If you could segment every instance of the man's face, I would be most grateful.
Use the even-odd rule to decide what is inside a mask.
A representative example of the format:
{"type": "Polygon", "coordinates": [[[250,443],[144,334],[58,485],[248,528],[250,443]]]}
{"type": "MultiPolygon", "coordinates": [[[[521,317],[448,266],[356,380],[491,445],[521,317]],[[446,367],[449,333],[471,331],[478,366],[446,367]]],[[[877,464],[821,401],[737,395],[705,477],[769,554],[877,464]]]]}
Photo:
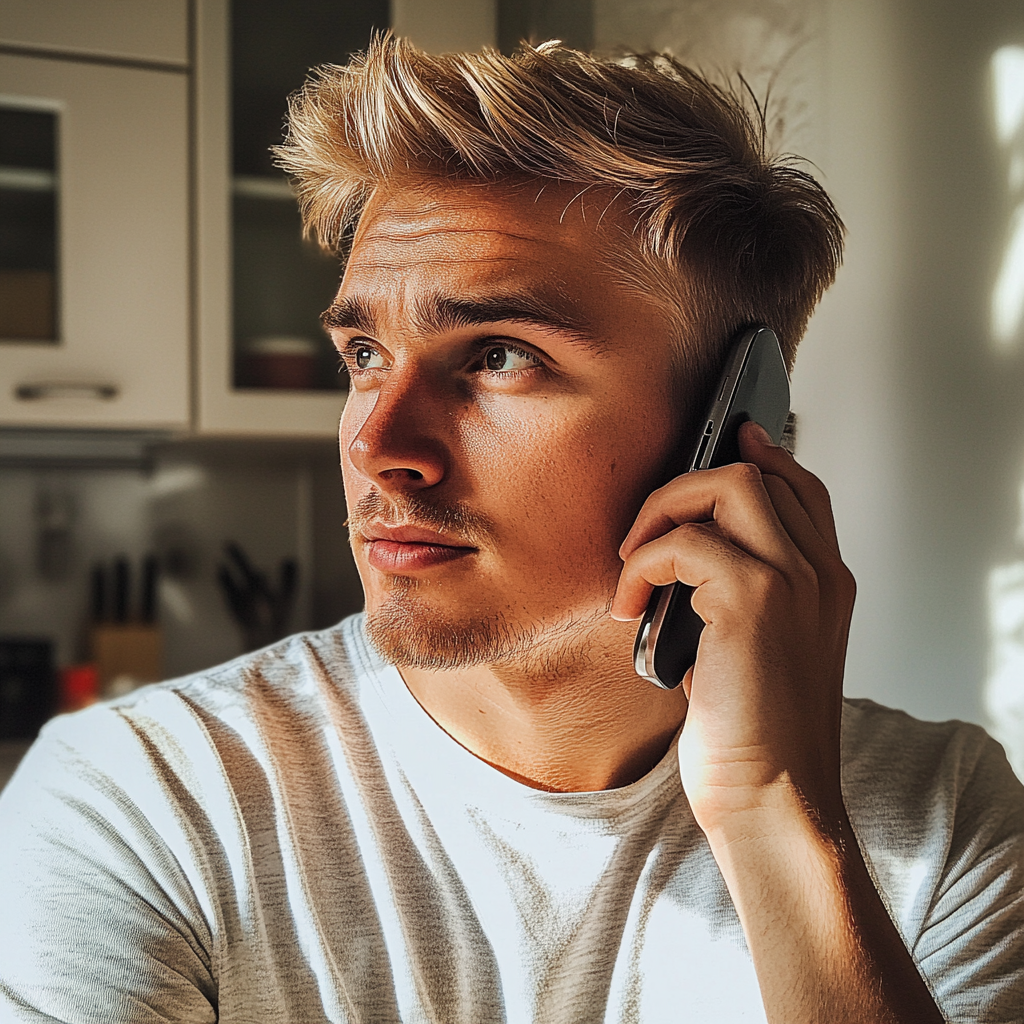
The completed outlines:
{"type": "Polygon", "coordinates": [[[579,190],[550,184],[512,188],[438,183],[400,186],[371,200],[360,220],[344,279],[325,320],[351,371],[351,392],[341,420],[340,443],[353,549],[365,589],[369,635],[385,656],[400,664],[439,668],[476,663],[525,662],[551,666],[578,656],[595,629],[617,627],[606,614],[622,566],[616,551],[648,492],[657,484],[683,418],[672,399],[670,323],[656,303],[616,283],[608,267],[628,237],[629,223],[608,208],[609,196],[574,198],[579,190]]]}

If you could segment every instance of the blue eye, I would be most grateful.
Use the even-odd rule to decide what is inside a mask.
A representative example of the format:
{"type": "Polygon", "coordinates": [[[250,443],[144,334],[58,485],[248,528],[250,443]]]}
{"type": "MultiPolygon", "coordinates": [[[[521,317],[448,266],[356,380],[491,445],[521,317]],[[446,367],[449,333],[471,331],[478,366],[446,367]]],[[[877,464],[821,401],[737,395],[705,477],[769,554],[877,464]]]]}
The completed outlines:
{"type": "Polygon", "coordinates": [[[487,370],[494,372],[508,372],[532,368],[540,364],[536,357],[525,351],[508,345],[495,345],[488,348],[484,357],[484,364],[487,370]]]}

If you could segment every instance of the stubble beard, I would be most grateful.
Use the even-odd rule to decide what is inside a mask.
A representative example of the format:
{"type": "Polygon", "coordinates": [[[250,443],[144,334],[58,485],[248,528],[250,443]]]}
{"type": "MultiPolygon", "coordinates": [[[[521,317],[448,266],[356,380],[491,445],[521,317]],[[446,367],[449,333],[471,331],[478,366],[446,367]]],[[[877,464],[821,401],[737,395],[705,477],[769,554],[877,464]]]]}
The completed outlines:
{"type": "Polygon", "coordinates": [[[416,596],[417,582],[406,577],[396,577],[387,596],[377,607],[367,610],[366,629],[370,642],[383,659],[399,666],[439,671],[482,665],[531,676],[551,677],[582,670],[591,663],[592,636],[606,615],[599,610],[583,615],[569,613],[553,621],[525,623],[511,621],[503,612],[497,611],[485,616],[459,618],[430,607],[416,596]]]}
{"type": "MultiPolygon", "coordinates": [[[[439,608],[420,594],[419,580],[399,575],[389,577],[383,597],[366,610],[367,638],[382,659],[398,666],[440,671],[486,664],[502,670],[534,676],[552,677],[585,669],[592,662],[592,636],[606,617],[607,609],[579,613],[567,612],[551,621],[516,622],[501,610],[475,616],[459,616],[439,608]]],[[[415,497],[403,498],[400,504],[373,491],[364,496],[352,511],[349,526],[354,533],[362,523],[375,519],[394,524],[410,522],[464,538],[469,543],[477,542],[492,530],[490,522],[457,501],[438,508],[415,497]]]]}

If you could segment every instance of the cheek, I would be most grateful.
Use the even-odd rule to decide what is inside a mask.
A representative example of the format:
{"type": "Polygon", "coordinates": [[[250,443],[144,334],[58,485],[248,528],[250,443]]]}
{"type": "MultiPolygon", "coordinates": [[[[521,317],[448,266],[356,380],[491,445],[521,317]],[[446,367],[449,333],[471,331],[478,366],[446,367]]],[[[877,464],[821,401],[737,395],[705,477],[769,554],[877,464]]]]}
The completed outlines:
{"type": "Polygon", "coordinates": [[[484,432],[464,429],[461,442],[466,464],[474,466],[473,490],[484,500],[508,540],[535,553],[550,553],[568,543],[584,558],[605,557],[610,550],[617,560],[617,549],[655,481],[668,449],[669,422],[656,416],[609,416],[604,408],[587,417],[559,415],[542,407],[529,417],[490,419],[484,432]]]}

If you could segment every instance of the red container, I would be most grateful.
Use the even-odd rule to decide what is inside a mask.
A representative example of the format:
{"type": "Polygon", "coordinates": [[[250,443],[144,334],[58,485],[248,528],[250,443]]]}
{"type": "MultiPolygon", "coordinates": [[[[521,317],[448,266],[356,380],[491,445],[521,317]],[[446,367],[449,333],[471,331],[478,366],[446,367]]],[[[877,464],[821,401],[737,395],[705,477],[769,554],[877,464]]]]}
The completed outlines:
{"type": "Polygon", "coordinates": [[[250,340],[241,354],[241,385],[251,387],[290,390],[307,390],[315,387],[317,344],[309,338],[286,336],[267,336],[250,340]]]}
{"type": "Polygon", "coordinates": [[[60,679],[59,710],[65,712],[78,710],[96,702],[99,696],[99,676],[96,664],[86,663],[62,668],[59,674],[60,679]]]}

